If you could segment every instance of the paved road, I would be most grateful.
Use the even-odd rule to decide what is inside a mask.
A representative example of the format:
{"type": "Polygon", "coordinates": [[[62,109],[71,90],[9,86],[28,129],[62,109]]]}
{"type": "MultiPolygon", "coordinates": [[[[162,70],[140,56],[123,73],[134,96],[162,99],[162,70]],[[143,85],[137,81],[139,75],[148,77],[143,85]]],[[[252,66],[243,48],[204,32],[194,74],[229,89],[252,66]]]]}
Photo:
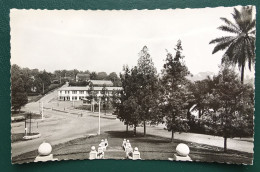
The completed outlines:
{"type": "MultiPolygon", "coordinates": [[[[68,141],[74,139],[86,136],[89,134],[96,134],[98,130],[98,120],[97,115],[86,111],[82,111],[72,108],[72,102],[62,102],[57,101],[57,90],[56,90],[46,95],[37,102],[28,103],[23,109],[32,112],[39,113],[39,102],[44,102],[44,120],[39,119],[34,121],[32,128],[32,132],[37,132],[41,133],[41,137],[37,139],[31,140],[12,143],[12,157],[31,151],[37,149],[40,144],[44,141],[48,142],[54,145],[68,141]],[[70,113],[61,112],[52,110],[51,108],[63,110],[70,113]],[[76,115],[76,113],[82,114],[82,117],[78,117],[81,115],[76,115]]],[[[106,131],[115,130],[121,130],[126,129],[122,122],[112,119],[101,118],[101,134],[106,131]]],[[[24,133],[24,122],[19,122],[17,123],[12,123],[12,133],[24,133]]]]}
{"type": "MultiPolygon", "coordinates": [[[[47,109],[44,114],[52,116],[42,121],[40,120],[35,120],[35,123],[33,125],[33,132],[37,132],[41,133],[41,137],[37,139],[19,142],[12,143],[12,157],[37,149],[40,144],[44,141],[48,142],[53,145],[61,143],[74,139],[86,136],[90,134],[97,134],[98,128],[98,118],[90,116],[84,114],[83,117],[79,117],[76,115],[59,112],[52,111],[47,109]],[[38,129],[37,126],[37,121],[38,123],[38,129]]],[[[107,131],[116,130],[120,130],[125,129],[125,126],[120,122],[118,120],[101,118],[101,133],[107,131]]],[[[24,130],[24,122],[19,122],[21,123],[16,123],[12,125],[12,133],[18,133],[24,130]]]]}

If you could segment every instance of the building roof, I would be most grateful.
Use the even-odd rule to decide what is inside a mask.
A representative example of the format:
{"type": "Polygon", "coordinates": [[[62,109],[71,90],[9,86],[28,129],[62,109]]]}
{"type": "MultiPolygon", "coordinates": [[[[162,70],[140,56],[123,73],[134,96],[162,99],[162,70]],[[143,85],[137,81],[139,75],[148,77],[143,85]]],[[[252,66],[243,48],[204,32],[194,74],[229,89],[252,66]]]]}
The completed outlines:
{"type": "Polygon", "coordinates": [[[94,85],[98,85],[103,86],[105,84],[107,86],[113,86],[113,85],[112,81],[108,80],[90,80],[90,82],[94,85]]]}
{"type": "MultiPolygon", "coordinates": [[[[90,86],[82,87],[78,87],[74,86],[72,87],[63,87],[58,90],[61,91],[88,91],[89,87],[90,86]]],[[[122,90],[122,87],[106,87],[106,88],[108,91],[117,90],[122,90]]],[[[94,87],[93,86],[94,90],[99,91],[101,91],[103,87],[94,87]]]]}

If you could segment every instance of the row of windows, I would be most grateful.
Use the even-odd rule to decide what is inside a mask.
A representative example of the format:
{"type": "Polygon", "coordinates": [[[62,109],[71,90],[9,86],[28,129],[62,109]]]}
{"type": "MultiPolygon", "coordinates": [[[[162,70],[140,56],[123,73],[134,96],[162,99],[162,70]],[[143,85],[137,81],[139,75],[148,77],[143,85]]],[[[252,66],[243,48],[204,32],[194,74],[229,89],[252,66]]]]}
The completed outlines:
{"type": "MultiPolygon", "coordinates": [[[[87,92],[88,91],[72,91],[71,90],[72,94],[77,94],[79,92],[79,94],[86,94],[87,92]]],[[[69,94],[71,92],[69,91],[60,91],[60,94],[65,93],[65,94],[69,94]]]]}
{"type": "MultiPolygon", "coordinates": [[[[73,95],[74,94],[79,94],[77,93],[82,94],[86,94],[89,92],[85,91],[71,91],[73,95]]],[[[65,93],[65,94],[69,94],[71,92],[69,91],[60,91],[60,94],[65,93]]],[[[108,91],[108,94],[112,94],[112,91],[108,91]]],[[[99,92],[101,91],[97,91],[95,92],[99,92]]]]}
{"type": "MultiPolygon", "coordinates": [[[[76,97],[78,96],[73,96],[72,95],[71,100],[80,100],[84,98],[88,98],[86,96],[82,96],[76,97]]],[[[68,96],[61,96],[60,95],[59,100],[70,100],[70,97],[68,96]]]]}

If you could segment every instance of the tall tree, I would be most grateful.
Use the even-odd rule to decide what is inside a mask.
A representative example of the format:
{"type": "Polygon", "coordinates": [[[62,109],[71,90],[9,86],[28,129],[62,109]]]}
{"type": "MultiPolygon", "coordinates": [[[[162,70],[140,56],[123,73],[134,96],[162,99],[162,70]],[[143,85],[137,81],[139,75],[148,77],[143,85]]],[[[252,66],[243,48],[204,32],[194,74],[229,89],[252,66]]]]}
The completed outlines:
{"type": "Polygon", "coordinates": [[[164,88],[162,96],[162,103],[164,106],[163,111],[166,117],[167,129],[172,132],[172,142],[174,138],[174,132],[188,131],[188,126],[186,118],[187,114],[187,109],[186,107],[188,103],[188,99],[187,99],[185,86],[187,83],[187,79],[185,78],[189,73],[188,69],[185,64],[183,60],[184,56],[182,54],[182,47],[180,39],[177,43],[175,50],[176,51],[175,56],[168,52],[162,73],[162,79],[161,81],[164,88]]]}
{"type": "Polygon", "coordinates": [[[124,73],[119,75],[121,79],[122,85],[122,90],[118,92],[118,96],[117,99],[114,99],[115,112],[117,113],[117,117],[122,121],[124,122],[126,126],[126,130],[128,131],[128,126],[133,124],[134,128],[134,135],[136,135],[136,128],[137,126],[140,122],[140,116],[138,112],[140,107],[137,100],[138,81],[138,74],[137,67],[133,67],[131,70],[127,65],[123,69],[124,73]]]}
{"type": "Polygon", "coordinates": [[[158,114],[158,101],[159,93],[158,95],[159,82],[157,72],[151,57],[148,51],[148,50],[147,46],[144,46],[140,52],[139,54],[138,65],[137,64],[138,83],[137,81],[138,87],[136,97],[138,102],[137,103],[140,107],[137,109],[144,127],[144,136],[146,136],[146,122],[150,122],[155,120],[153,119],[159,119],[156,117],[158,114]]]}
{"type": "Polygon", "coordinates": [[[214,106],[210,108],[215,110],[213,111],[208,111],[208,113],[203,120],[205,125],[209,131],[215,135],[222,136],[224,139],[224,151],[227,151],[227,138],[246,136],[253,136],[253,127],[254,105],[254,90],[252,86],[246,84],[242,84],[239,80],[235,72],[229,68],[225,68],[220,71],[218,77],[216,77],[216,84],[212,94],[208,100],[212,99],[212,102],[214,102],[214,106]]]}
{"type": "Polygon", "coordinates": [[[255,39],[256,29],[255,31],[256,21],[252,14],[253,9],[252,6],[243,6],[240,11],[234,8],[234,13],[232,14],[235,24],[226,18],[219,18],[224,21],[225,25],[218,27],[220,30],[234,34],[231,36],[224,36],[210,41],[210,44],[217,44],[214,49],[212,53],[213,54],[221,50],[225,50],[225,52],[222,59],[222,63],[229,61],[238,66],[241,71],[241,84],[244,80],[244,69],[247,61],[249,70],[251,70],[251,66],[255,61],[255,39]]]}

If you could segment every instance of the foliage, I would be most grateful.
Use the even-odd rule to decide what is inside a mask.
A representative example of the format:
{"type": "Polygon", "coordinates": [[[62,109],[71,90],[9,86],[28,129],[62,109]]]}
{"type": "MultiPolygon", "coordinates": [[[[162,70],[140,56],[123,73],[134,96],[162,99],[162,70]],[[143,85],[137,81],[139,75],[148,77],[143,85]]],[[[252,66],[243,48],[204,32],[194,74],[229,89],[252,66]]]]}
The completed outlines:
{"type": "Polygon", "coordinates": [[[20,112],[21,107],[25,105],[28,101],[27,95],[25,90],[25,86],[21,76],[22,75],[20,67],[16,65],[13,65],[11,69],[11,101],[12,105],[11,105],[13,110],[17,111],[18,109],[20,112]]]}
{"type": "Polygon", "coordinates": [[[106,115],[106,110],[108,107],[109,97],[109,93],[108,89],[107,89],[105,84],[104,84],[102,89],[101,92],[101,101],[103,105],[103,108],[105,109],[105,113],[106,115]]]}
{"type": "Polygon", "coordinates": [[[151,122],[156,123],[157,121],[162,119],[158,117],[160,114],[159,105],[158,107],[159,101],[159,82],[157,72],[151,57],[146,46],[145,45],[141,51],[140,50],[139,57],[137,67],[137,79],[138,79],[135,99],[137,100],[136,104],[138,104],[138,108],[136,110],[140,117],[139,116],[141,122],[143,122],[144,130],[144,137],[146,134],[146,122],[151,122]]]}
{"type": "Polygon", "coordinates": [[[116,73],[114,72],[110,73],[107,77],[107,79],[112,81],[113,82],[113,86],[118,87],[122,86],[120,79],[116,73]]]}
{"type": "Polygon", "coordinates": [[[97,80],[106,80],[108,76],[106,72],[98,72],[97,76],[97,80]]]}
{"type": "Polygon", "coordinates": [[[202,119],[205,126],[209,132],[213,132],[215,136],[216,135],[224,137],[224,150],[227,151],[227,138],[237,137],[241,137],[243,135],[253,135],[253,126],[254,104],[254,91],[253,87],[249,85],[243,84],[239,81],[237,76],[234,71],[226,67],[221,70],[218,76],[214,78],[216,83],[212,93],[208,96],[207,100],[209,105],[209,109],[205,115],[202,119]],[[214,106],[213,108],[210,102],[214,102],[214,106]]]}
{"type": "Polygon", "coordinates": [[[189,127],[187,123],[187,110],[186,106],[188,105],[188,97],[186,94],[187,90],[186,89],[187,80],[185,77],[190,74],[183,60],[184,56],[182,56],[182,47],[180,39],[177,43],[175,50],[176,51],[175,56],[168,52],[162,73],[162,77],[161,82],[163,88],[162,91],[162,95],[161,100],[163,112],[166,118],[167,129],[172,132],[172,141],[174,137],[174,132],[188,131],[189,127]]]}
{"type": "Polygon", "coordinates": [[[136,127],[140,121],[139,118],[138,110],[139,106],[137,103],[136,95],[137,95],[138,84],[137,67],[134,67],[130,70],[128,66],[125,66],[123,70],[125,72],[122,74],[120,74],[120,76],[122,84],[122,90],[120,91],[114,92],[113,101],[113,105],[115,108],[115,112],[113,112],[117,114],[117,117],[127,125],[127,131],[128,129],[128,125],[133,125],[134,127],[134,134],[136,134],[136,127]]]}

